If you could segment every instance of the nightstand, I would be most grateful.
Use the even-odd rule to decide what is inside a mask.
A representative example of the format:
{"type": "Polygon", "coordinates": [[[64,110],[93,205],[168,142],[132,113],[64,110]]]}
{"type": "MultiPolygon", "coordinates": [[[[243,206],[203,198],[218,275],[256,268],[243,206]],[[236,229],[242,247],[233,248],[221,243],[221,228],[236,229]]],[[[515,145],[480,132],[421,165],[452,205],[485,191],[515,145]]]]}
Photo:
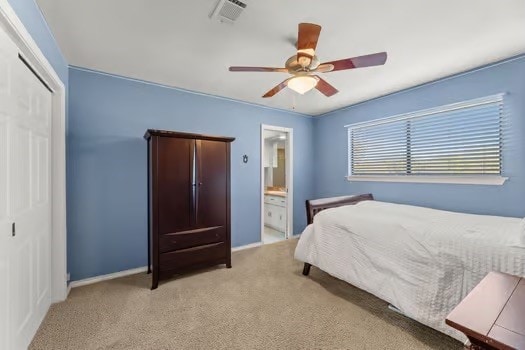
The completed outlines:
{"type": "Polygon", "coordinates": [[[447,317],[446,324],[464,333],[470,341],[470,349],[485,349],[489,350],[498,349],[525,349],[525,279],[520,277],[496,272],[490,272],[447,317]]]}

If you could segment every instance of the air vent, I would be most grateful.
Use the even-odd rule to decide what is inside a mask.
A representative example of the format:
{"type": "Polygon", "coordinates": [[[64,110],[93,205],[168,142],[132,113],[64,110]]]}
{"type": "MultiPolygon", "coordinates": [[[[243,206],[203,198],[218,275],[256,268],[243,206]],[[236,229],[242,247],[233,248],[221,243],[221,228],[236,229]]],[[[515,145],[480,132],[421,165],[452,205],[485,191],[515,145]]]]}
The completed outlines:
{"type": "Polygon", "coordinates": [[[238,18],[247,5],[241,1],[235,0],[219,0],[215,8],[211,14],[210,13],[210,18],[215,18],[222,22],[231,23],[235,22],[238,18]]]}

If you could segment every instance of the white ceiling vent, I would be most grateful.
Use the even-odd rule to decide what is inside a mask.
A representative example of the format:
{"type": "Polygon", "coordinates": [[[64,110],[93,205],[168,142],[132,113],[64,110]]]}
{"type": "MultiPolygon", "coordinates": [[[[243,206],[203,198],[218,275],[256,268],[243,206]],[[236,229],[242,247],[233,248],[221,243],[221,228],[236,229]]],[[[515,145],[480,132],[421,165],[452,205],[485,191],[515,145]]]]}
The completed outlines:
{"type": "Polygon", "coordinates": [[[219,0],[215,8],[210,15],[210,18],[215,18],[222,22],[231,23],[235,22],[247,5],[239,0],[219,0]]]}

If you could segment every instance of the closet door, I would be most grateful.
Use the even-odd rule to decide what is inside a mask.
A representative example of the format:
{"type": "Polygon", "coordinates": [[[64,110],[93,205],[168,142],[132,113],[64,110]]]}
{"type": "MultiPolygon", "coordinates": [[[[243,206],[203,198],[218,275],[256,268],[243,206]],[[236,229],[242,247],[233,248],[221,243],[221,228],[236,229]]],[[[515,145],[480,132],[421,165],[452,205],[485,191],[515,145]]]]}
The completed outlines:
{"type": "Polygon", "coordinates": [[[196,140],[198,165],[197,172],[198,183],[196,213],[195,211],[197,227],[203,228],[208,227],[217,227],[217,231],[222,237],[226,234],[227,216],[228,168],[228,144],[224,142],[205,140],[196,140]]]}
{"type": "Polygon", "coordinates": [[[156,171],[158,183],[158,234],[163,235],[191,229],[194,225],[194,193],[195,189],[194,182],[194,175],[193,167],[195,155],[195,140],[191,139],[164,137],[158,137],[157,160],[157,167],[156,171]]]}
{"type": "Polygon", "coordinates": [[[27,348],[51,304],[51,158],[50,152],[52,95],[27,66],[19,59],[16,47],[0,27],[0,272],[3,279],[0,285],[0,349],[14,350],[27,348]]]}

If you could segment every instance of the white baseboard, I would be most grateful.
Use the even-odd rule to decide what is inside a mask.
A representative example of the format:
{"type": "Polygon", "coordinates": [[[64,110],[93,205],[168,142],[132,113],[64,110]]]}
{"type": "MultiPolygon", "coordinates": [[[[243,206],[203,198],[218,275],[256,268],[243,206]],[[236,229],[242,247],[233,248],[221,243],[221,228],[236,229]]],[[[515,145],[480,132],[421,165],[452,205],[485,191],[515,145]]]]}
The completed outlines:
{"type": "MultiPolygon", "coordinates": [[[[232,252],[234,252],[247,249],[263,246],[265,244],[262,242],[256,242],[247,245],[235,247],[232,248],[232,252]]],[[[300,234],[295,234],[289,239],[295,239],[300,237],[302,235],[300,234]]],[[[277,241],[272,243],[278,243],[284,241],[283,239],[282,241],[277,241]]]]}
{"type": "Polygon", "coordinates": [[[261,242],[256,242],[254,243],[242,246],[234,247],[230,250],[233,252],[234,252],[247,249],[258,247],[263,245],[263,243],[261,242]]]}
{"type": "MultiPolygon", "coordinates": [[[[147,271],[147,267],[145,266],[143,267],[137,268],[104,275],[97,276],[81,280],[75,281],[70,282],[68,289],[68,295],[70,289],[100,282],[130,275],[141,273],[147,271]]],[[[232,248],[232,252],[258,247],[263,245],[262,241],[249,244],[232,248]]],[[[293,238],[299,237],[301,235],[293,235],[293,238]]]]}
{"type": "Polygon", "coordinates": [[[77,281],[73,281],[68,285],[72,288],[83,286],[100,282],[130,275],[141,273],[147,271],[147,267],[146,266],[133,269],[122,271],[117,272],[104,275],[97,276],[77,281]]]}

